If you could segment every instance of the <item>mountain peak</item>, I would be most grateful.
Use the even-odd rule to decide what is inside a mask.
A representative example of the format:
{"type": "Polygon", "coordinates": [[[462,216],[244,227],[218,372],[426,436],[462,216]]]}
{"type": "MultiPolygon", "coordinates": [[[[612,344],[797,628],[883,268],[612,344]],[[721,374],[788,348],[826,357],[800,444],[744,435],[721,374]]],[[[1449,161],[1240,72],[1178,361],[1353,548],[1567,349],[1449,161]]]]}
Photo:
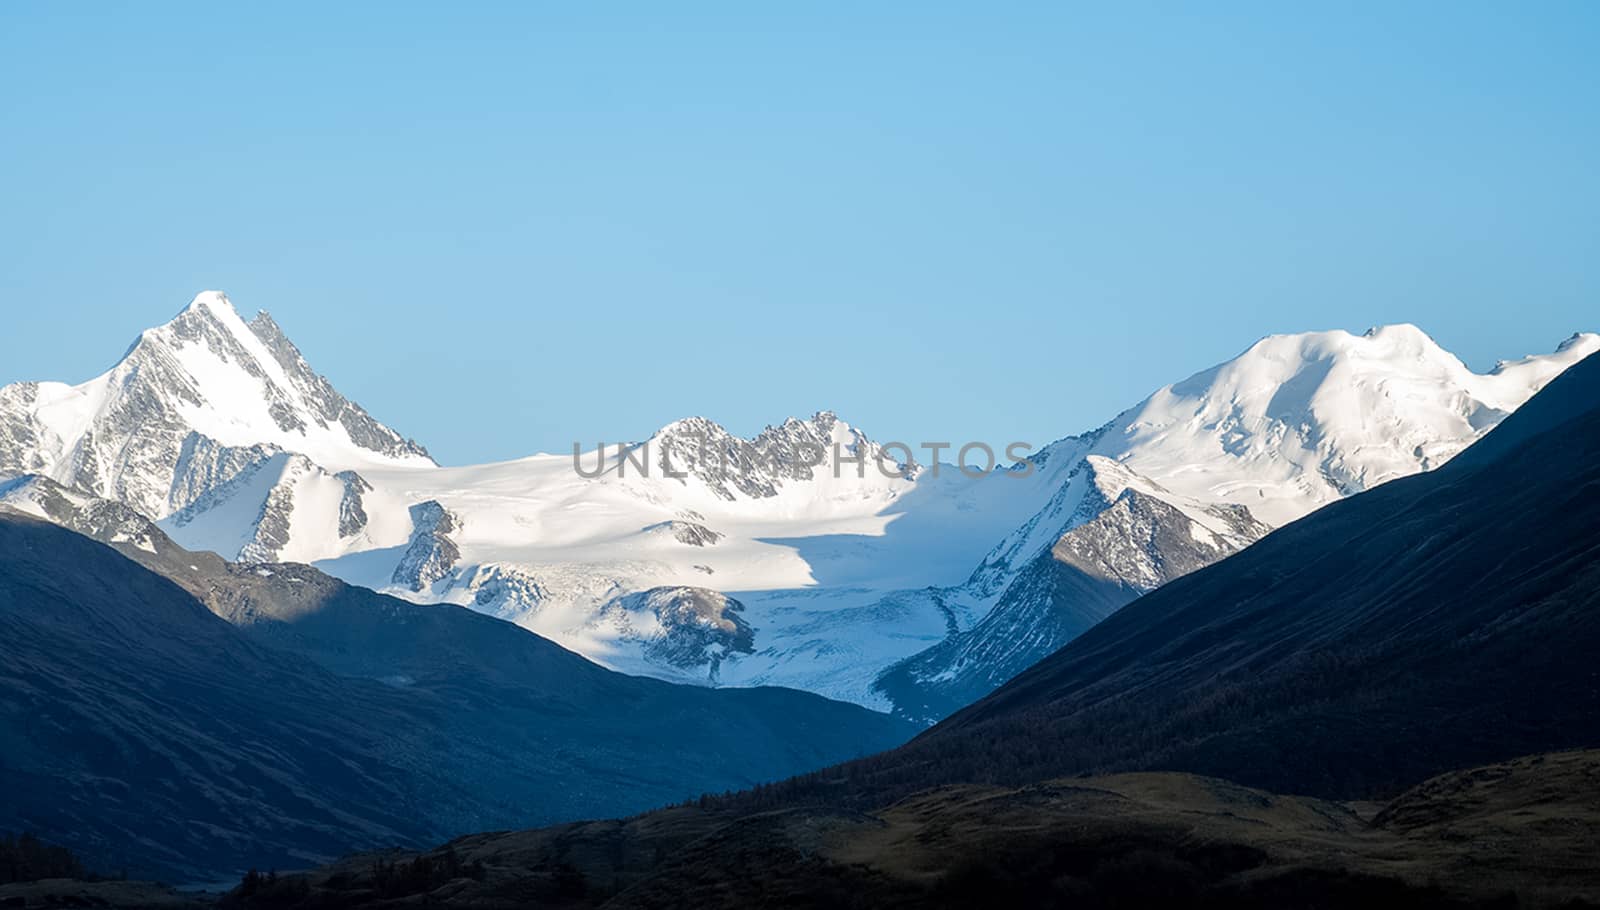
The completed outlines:
{"type": "Polygon", "coordinates": [[[1418,336],[1427,337],[1427,333],[1413,323],[1386,323],[1386,325],[1374,325],[1362,332],[1362,337],[1407,336],[1418,336]]]}
{"type": "Polygon", "coordinates": [[[721,424],[707,417],[698,415],[678,419],[664,425],[651,435],[650,439],[658,442],[686,436],[699,437],[717,441],[728,440],[736,444],[760,444],[763,440],[799,432],[815,436],[828,436],[837,428],[848,434],[859,433],[856,429],[840,419],[833,410],[819,410],[806,419],[788,415],[781,423],[764,427],[761,432],[751,437],[744,437],[734,433],[721,424]]]}
{"type": "Polygon", "coordinates": [[[181,313],[200,310],[219,311],[237,315],[226,293],[219,290],[206,290],[197,294],[181,313]]]}
{"type": "Polygon", "coordinates": [[[226,294],[217,290],[206,290],[198,294],[168,322],[142,332],[124,356],[124,360],[151,344],[169,350],[197,344],[217,350],[226,350],[238,361],[255,359],[261,352],[255,343],[249,326],[239,314],[226,294]]]}
{"type": "Polygon", "coordinates": [[[1169,489],[1205,501],[1221,500],[1248,506],[1261,519],[1279,526],[1322,504],[1402,476],[1438,467],[1497,424],[1584,353],[1588,343],[1582,335],[1555,352],[1503,363],[1490,373],[1475,373],[1414,324],[1377,326],[1358,336],[1342,330],[1268,336],[1233,359],[1163,389],[1117,420],[1122,428],[1100,446],[1144,476],[1160,478],[1169,489]]]}
{"type": "Polygon", "coordinates": [[[1362,337],[1380,339],[1411,340],[1425,340],[1433,344],[1433,339],[1424,330],[1412,323],[1397,323],[1370,327],[1366,331],[1362,337]]]}
{"type": "Polygon", "coordinates": [[[1588,332],[1575,332],[1570,336],[1561,342],[1556,349],[1557,353],[1563,353],[1573,350],[1580,350],[1590,352],[1600,349],[1600,334],[1588,332]]]}

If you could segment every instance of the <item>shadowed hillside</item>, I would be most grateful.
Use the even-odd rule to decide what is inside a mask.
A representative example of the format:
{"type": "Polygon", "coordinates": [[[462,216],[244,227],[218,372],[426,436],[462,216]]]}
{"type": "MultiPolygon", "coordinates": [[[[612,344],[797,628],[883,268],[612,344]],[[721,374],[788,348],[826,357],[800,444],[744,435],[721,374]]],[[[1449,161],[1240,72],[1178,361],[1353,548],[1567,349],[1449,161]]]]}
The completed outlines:
{"type": "Polygon", "coordinates": [[[632,819],[463,838],[431,852],[355,856],[310,874],[237,890],[225,903],[246,908],[359,906],[687,908],[800,907],[1004,907],[1443,908],[1581,906],[1567,901],[1600,896],[1600,868],[1591,855],[1600,826],[1600,752],[1537,756],[1433,779],[1382,808],[1278,795],[1209,778],[1177,773],[1139,773],[1046,781],[1018,788],[965,785],[934,789],[870,812],[812,807],[742,815],[723,808],[679,807],[632,819]]]}
{"type": "Polygon", "coordinates": [[[900,743],[910,728],[884,715],[787,689],[717,690],[680,686],[610,672],[515,626],[461,608],[415,605],[343,584],[303,565],[241,566],[182,550],[122,507],[96,500],[93,509],[68,514],[174,578],[170,580],[73,531],[0,508],[0,766],[9,792],[0,805],[0,830],[29,830],[79,851],[92,867],[189,880],[229,876],[249,865],[295,869],[362,847],[432,843],[461,832],[638,811],[706,790],[735,789],[900,743]]]}

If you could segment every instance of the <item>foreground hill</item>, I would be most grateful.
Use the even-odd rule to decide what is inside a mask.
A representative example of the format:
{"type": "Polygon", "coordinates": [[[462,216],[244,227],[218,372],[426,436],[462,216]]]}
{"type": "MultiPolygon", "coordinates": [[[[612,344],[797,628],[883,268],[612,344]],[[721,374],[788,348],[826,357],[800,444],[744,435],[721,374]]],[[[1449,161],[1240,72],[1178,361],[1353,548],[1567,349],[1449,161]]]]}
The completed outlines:
{"type": "Polygon", "coordinates": [[[624,676],[604,669],[514,626],[461,608],[415,605],[345,585],[303,565],[241,566],[179,548],[132,510],[32,479],[7,494],[46,505],[171,576],[170,580],[86,536],[0,507],[0,766],[9,794],[0,804],[0,830],[29,830],[76,849],[93,867],[195,880],[254,866],[293,868],[365,846],[427,843],[467,831],[637,811],[703,791],[737,788],[896,745],[911,729],[881,714],[803,693],[773,689],[720,691],[624,676]]]}
{"type": "Polygon", "coordinates": [[[1213,778],[1177,773],[1136,773],[1045,781],[1021,787],[964,785],[933,789],[871,812],[811,807],[745,815],[723,808],[679,807],[631,819],[465,837],[435,851],[361,856],[227,898],[228,905],[248,907],[368,906],[637,908],[1059,906],[1086,908],[1154,906],[1245,907],[1541,907],[1600,897],[1600,866],[1591,855],[1600,824],[1600,752],[1576,752],[1533,757],[1430,779],[1387,805],[1351,804],[1274,794],[1213,778]]]}

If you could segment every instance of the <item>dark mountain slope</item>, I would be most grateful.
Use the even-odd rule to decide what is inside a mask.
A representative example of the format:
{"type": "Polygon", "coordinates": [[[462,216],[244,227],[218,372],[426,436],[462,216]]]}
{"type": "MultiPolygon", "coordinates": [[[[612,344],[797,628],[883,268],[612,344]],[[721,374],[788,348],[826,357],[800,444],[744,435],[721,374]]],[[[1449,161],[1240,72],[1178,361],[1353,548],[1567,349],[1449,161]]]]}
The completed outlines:
{"type": "Polygon", "coordinates": [[[993,609],[973,628],[955,633],[936,644],[887,668],[874,682],[874,689],[893,700],[896,715],[931,723],[973,703],[1029,667],[1042,654],[1049,654],[1140,595],[1132,586],[1094,576],[1046,551],[1024,566],[993,609]]]}
{"type": "Polygon", "coordinates": [[[412,842],[443,833],[418,801],[458,802],[461,796],[414,765],[424,743],[412,730],[429,712],[403,711],[395,694],[376,684],[353,685],[303,660],[262,648],[243,637],[172,584],[82,536],[40,521],[0,513],[0,769],[7,795],[0,802],[0,830],[34,830],[47,839],[69,844],[100,866],[187,875],[218,867],[206,861],[258,859],[287,863],[339,851],[359,842],[412,842]]]}
{"type": "Polygon", "coordinates": [[[0,810],[0,829],[31,828],[79,848],[94,861],[173,875],[233,870],[249,863],[287,868],[356,848],[646,809],[708,790],[735,789],[896,745],[912,732],[906,724],[861,708],[783,689],[711,690],[615,674],[511,624],[460,608],[417,605],[352,587],[302,565],[240,566],[179,548],[136,513],[34,480],[30,502],[172,577],[166,580],[82,536],[0,509],[1,618],[4,622],[0,766],[10,779],[31,781],[30,796],[0,810]],[[311,794],[309,809],[283,794],[238,794],[238,781],[260,774],[311,794]],[[185,763],[156,761],[118,745],[129,738],[159,755],[185,754],[185,763]],[[170,820],[171,828],[142,832],[134,820],[151,814],[170,820]],[[228,806],[248,798],[262,802],[247,812],[190,803],[193,798],[228,806]],[[333,813],[322,829],[304,834],[311,808],[333,813]],[[232,829],[218,820],[237,813],[232,829]]]}

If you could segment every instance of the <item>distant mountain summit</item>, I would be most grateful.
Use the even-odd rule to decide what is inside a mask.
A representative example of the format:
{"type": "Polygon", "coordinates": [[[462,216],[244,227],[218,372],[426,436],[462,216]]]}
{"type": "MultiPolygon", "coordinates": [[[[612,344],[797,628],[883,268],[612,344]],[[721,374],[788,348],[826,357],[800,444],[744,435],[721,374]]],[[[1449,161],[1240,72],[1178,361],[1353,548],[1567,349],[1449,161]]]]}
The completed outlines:
{"type": "Polygon", "coordinates": [[[1436,468],[1487,432],[1567,368],[1600,348],[1600,335],[1574,335],[1551,353],[1502,362],[1486,375],[1473,372],[1414,325],[1372,328],[1362,335],[1333,331],[1269,336],[1233,359],[1162,389],[1113,421],[1098,449],[1176,491],[1203,499],[1244,504],[1262,520],[1278,527],[1332,501],[1399,477],[1436,468]]]}

